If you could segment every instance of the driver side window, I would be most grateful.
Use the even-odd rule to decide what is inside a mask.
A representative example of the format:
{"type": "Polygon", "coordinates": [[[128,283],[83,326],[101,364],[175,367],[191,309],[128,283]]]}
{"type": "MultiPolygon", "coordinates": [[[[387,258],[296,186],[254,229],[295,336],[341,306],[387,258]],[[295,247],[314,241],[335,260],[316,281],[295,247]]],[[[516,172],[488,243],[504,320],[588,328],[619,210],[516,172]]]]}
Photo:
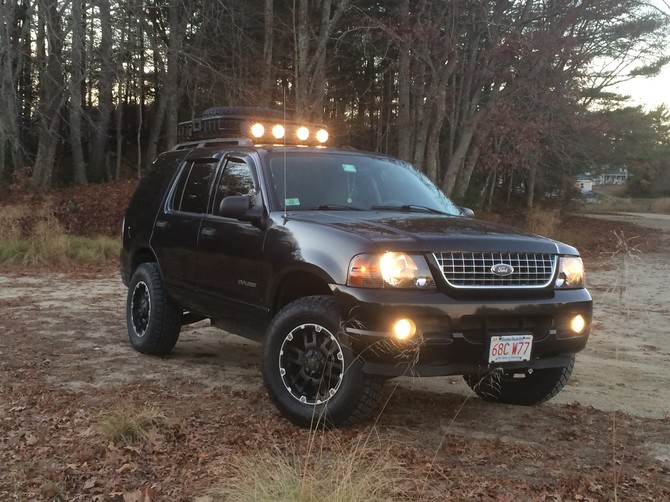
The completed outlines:
{"type": "Polygon", "coordinates": [[[227,161],[217,187],[215,197],[213,211],[217,212],[222,200],[226,197],[238,195],[251,196],[252,207],[255,203],[255,199],[257,192],[251,167],[245,162],[241,160],[232,159],[227,161]]]}

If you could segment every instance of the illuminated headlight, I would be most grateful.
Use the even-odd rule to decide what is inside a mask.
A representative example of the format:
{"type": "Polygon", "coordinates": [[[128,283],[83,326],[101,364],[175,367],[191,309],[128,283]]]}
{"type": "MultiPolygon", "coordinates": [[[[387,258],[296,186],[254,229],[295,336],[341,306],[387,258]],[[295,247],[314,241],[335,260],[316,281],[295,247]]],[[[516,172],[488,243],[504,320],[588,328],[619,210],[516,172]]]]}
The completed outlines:
{"type": "Polygon", "coordinates": [[[296,134],[297,138],[301,141],[306,141],[309,137],[309,130],[307,127],[301,126],[303,127],[298,128],[296,132],[296,134]]]}
{"type": "Polygon", "coordinates": [[[283,125],[277,124],[272,129],[272,134],[276,139],[280,139],[284,137],[285,135],[285,129],[283,125]]]}
{"type": "Polygon", "coordinates": [[[255,138],[260,138],[264,135],[265,131],[264,125],[260,123],[257,123],[253,124],[250,131],[252,136],[255,138]]]}
{"type": "Polygon", "coordinates": [[[583,263],[581,258],[572,256],[564,256],[559,258],[558,273],[555,285],[556,289],[573,289],[585,287],[585,277],[583,263]]]}
{"type": "Polygon", "coordinates": [[[353,258],[350,264],[347,282],[348,286],[372,288],[392,287],[401,288],[435,289],[435,285],[432,275],[423,256],[413,255],[397,252],[388,252],[380,255],[359,255],[353,258]]]}

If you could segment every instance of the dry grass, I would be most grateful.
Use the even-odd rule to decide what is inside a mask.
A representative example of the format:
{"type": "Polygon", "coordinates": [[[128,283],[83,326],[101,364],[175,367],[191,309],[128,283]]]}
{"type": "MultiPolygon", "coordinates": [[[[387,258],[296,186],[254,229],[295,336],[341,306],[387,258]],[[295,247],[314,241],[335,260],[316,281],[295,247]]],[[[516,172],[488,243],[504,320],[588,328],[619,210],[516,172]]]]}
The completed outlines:
{"type": "Polygon", "coordinates": [[[651,213],[670,214],[670,197],[660,198],[629,198],[623,197],[605,196],[601,202],[596,204],[586,204],[582,206],[584,212],[626,212],[651,213]]]}
{"type": "Polygon", "coordinates": [[[553,210],[534,209],[526,214],[526,229],[530,232],[540,235],[551,237],[555,236],[561,220],[559,211],[553,210]]]}
{"type": "Polygon", "coordinates": [[[146,438],[150,430],[155,429],[159,430],[164,429],[170,429],[171,425],[165,416],[155,409],[147,409],[136,413],[126,410],[116,410],[103,414],[96,420],[96,424],[107,440],[116,443],[130,444],[146,438]]]}
{"type": "MultiPolygon", "coordinates": [[[[348,451],[338,452],[320,450],[303,458],[278,451],[255,455],[250,457],[240,456],[233,460],[233,474],[211,493],[213,501],[298,502],[369,502],[393,500],[394,485],[402,481],[401,469],[390,452],[369,447],[365,442],[347,447],[348,451]]],[[[327,433],[320,441],[328,441],[327,433]]]]}
{"type": "Polygon", "coordinates": [[[119,252],[119,242],[115,239],[100,236],[91,238],[68,236],[47,205],[35,207],[16,205],[0,207],[0,264],[29,266],[36,265],[62,265],[72,263],[104,261],[117,257],[119,252]]]}
{"type": "Polygon", "coordinates": [[[665,198],[656,199],[652,204],[651,208],[654,213],[670,214],[670,196],[665,198]]]}

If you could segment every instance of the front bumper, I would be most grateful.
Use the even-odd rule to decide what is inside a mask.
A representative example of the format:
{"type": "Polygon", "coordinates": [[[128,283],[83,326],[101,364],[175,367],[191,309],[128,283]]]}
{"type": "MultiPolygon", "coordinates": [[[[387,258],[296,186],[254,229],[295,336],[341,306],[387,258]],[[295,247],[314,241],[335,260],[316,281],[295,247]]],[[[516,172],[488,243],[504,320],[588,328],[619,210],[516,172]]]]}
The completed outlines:
{"type": "Polygon", "coordinates": [[[494,366],[487,363],[491,336],[499,335],[533,334],[531,361],[497,364],[505,369],[558,367],[567,364],[571,355],[583,349],[587,343],[592,317],[592,299],[586,289],[547,291],[541,297],[516,295],[511,298],[499,299],[507,294],[486,298],[453,298],[439,291],[381,290],[334,286],[333,292],[342,310],[343,319],[347,319],[344,327],[356,354],[364,360],[364,369],[367,373],[391,377],[400,375],[435,376],[476,373],[490,370],[494,366]],[[398,341],[392,334],[392,323],[401,318],[411,318],[417,326],[417,335],[407,341],[398,341]],[[582,315],[587,323],[581,334],[574,333],[570,328],[570,322],[576,314],[582,315]]]}

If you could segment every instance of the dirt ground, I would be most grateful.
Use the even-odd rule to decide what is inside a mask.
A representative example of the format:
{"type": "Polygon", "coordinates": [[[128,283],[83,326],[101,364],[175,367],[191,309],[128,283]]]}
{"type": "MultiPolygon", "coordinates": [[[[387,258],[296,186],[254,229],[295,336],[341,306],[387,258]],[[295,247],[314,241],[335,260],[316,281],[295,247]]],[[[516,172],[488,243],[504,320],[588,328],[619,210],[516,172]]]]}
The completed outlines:
{"type": "MultiPolygon", "coordinates": [[[[0,274],[0,500],[122,500],[126,501],[177,500],[204,502],[218,500],[215,489],[231,477],[240,458],[280,451],[303,456],[315,434],[292,426],[280,417],[264,394],[259,366],[260,346],[199,323],[184,328],[174,354],[164,359],[143,356],[132,350],[126,338],[124,312],[125,291],[115,270],[30,274],[13,271],[0,274]],[[110,411],[152,409],[166,416],[170,423],[134,445],[115,444],[106,440],[97,424],[100,416],[110,411]]],[[[384,452],[405,474],[394,480],[392,495],[397,500],[670,500],[670,252],[637,254],[634,239],[621,246],[619,253],[588,265],[588,287],[594,297],[595,321],[588,347],[578,355],[576,369],[566,389],[548,404],[530,408],[486,404],[472,394],[460,378],[400,379],[388,382],[384,409],[367,422],[345,430],[316,433],[322,449],[344,454],[364,441],[368,452],[384,452]]],[[[665,250],[670,242],[670,218],[623,214],[625,220],[665,230],[665,250]]]]}

